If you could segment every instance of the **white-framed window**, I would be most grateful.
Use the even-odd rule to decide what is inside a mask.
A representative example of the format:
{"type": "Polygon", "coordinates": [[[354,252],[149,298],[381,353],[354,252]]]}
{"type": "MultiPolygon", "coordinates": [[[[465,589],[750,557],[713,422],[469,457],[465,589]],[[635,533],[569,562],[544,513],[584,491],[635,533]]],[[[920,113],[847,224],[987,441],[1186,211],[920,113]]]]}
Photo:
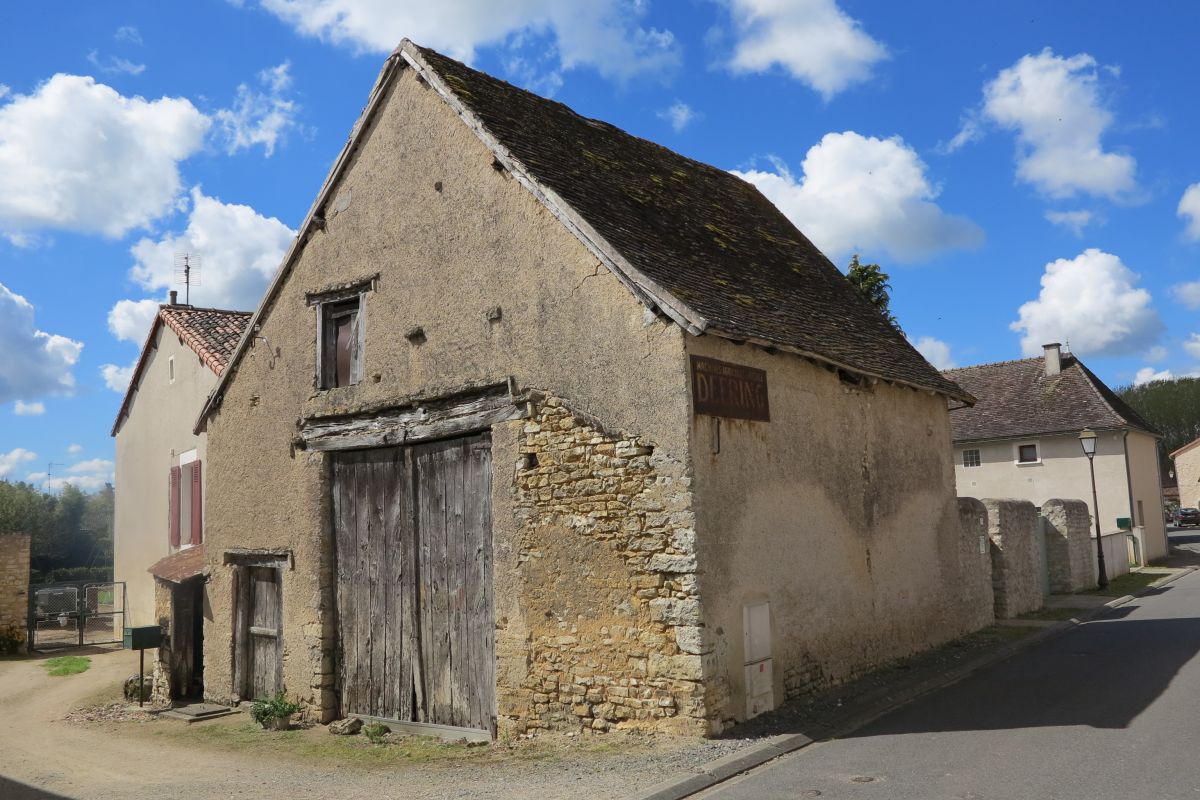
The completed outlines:
{"type": "Polygon", "coordinates": [[[169,476],[169,544],[172,549],[180,549],[200,544],[203,540],[202,523],[202,496],[201,463],[194,449],[180,454],[177,466],[170,467],[169,476]]]}
{"type": "Polygon", "coordinates": [[[1035,442],[1021,442],[1014,444],[1014,460],[1018,465],[1041,464],[1039,444],[1035,442]]]}
{"type": "Polygon", "coordinates": [[[963,467],[979,467],[981,464],[981,457],[979,449],[964,449],[962,453],[963,467]]]}

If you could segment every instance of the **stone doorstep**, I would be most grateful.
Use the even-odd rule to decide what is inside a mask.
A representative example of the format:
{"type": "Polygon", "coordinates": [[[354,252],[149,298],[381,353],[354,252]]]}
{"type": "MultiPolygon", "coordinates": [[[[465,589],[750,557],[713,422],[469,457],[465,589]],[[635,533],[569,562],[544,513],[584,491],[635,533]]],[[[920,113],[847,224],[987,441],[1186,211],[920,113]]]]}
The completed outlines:
{"type": "Polygon", "coordinates": [[[237,713],[237,710],[227,706],[207,703],[192,703],[167,710],[160,713],[161,717],[180,720],[186,723],[193,723],[237,713]]]}
{"type": "Polygon", "coordinates": [[[898,690],[883,687],[875,693],[881,695],[874,707],[850,712],[840,725],[822,730],[815,739],[802,734],[785,734],[774,736],[701,766],[693,773],[677,776],[627,796],[626,800],[682,800],[785,754],[802,749],[813,743],[836,737],[844,737],[891,712],[925,695],[956,683],[981,670],[1009,659],[1021,652],[1093,619],[1196,571],[1200,566],[1180,569],[1134,594],[1112,599],[1097,607],[1081,612],[1077,620],[1053,621],[1049,627],[1004,646],[965,665],[898,690]]]}

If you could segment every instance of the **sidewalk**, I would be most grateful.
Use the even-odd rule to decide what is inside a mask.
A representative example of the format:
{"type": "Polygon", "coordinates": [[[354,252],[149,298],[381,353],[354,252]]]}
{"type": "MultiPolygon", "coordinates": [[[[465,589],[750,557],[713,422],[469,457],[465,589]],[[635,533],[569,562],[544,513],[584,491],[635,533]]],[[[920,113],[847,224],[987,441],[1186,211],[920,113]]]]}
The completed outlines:
{"type": "Polygon", "coordinates": [[[950,685],[1112,610],[1197,570],[1197,566],[1188,566],[1169,573],[1136,593],[1114,598],[1097,594],[1063,595],[1052,599],[1055,608],[1078,612],[1063,620],[1011,620],[902,661],[825,692],[789,704],[728,731],[723,737],[759,739],[756,743],[700,767],[693,773],[680,775],[628,796],[628,800],[681,800],[774,759],[819,741],[845,736],[917,698],[950,685]]]}

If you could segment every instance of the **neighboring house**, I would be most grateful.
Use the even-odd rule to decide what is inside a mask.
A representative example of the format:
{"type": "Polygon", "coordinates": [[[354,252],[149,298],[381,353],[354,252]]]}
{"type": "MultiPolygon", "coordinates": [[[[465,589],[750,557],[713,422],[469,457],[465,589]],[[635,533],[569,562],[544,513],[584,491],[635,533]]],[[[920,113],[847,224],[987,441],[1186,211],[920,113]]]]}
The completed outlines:
{"type": "Polygon", "coordinates": [[[1187,508],[1200,508],[1200,439],[1196,439],[1180,448],[1170,454],[1174,467],[1171,477],[1176,485],[1173,499],[1177,502],[1178,507],[1187,508]]]}
{"type": "Polygon", "coordinates": [[[1167,556],[1158,452],[1158,433],[1077,359],[1054,344],[1045,345],[1043,357],[966,367],[943,372],[979,400],[973,407],[951,410],[958,495],[981,498],[1012,498],[1028,500],[1038,506],[1052,498],[1084,499],[1095,516],[1089,466],[1077,436],[1086,427],[1099,433],[1094,461],[1101,530],[1105,535],[1121,531],[1119,520],[1128,520],[1140,535],[1144,550],[1140,555],[1143,562],[1167,556]]]}
{"type": "Polygon", "coordinates": [[[160,307],[141,353],[111,433],[116,439],[116,483],[114,533],[114,578],[126,584],[126,625],[136,626],[152,625],[162,616],[155,603],[155,582],[149,570],[161,560],[204,541],[204,505],[209,477],[206,473],[206,435],[193,433],[194,420],[247,325],[250,313],[199,308],[171,303],[160,307]]]}
{"type": "Polygon", "coordinates": [[[284,690],[321,721],[352,714],[493,735],[545,727],[645,727],[709,734],[796,696],[973,630],[993,619],[987,553],[959,531],[946,402],[971,403],[972,397],[934,369],[750,183],[405,42],[386,62],[369,101],[270,287],[197,424],[209,434],[205,695],[230,703],[284,690]]]}

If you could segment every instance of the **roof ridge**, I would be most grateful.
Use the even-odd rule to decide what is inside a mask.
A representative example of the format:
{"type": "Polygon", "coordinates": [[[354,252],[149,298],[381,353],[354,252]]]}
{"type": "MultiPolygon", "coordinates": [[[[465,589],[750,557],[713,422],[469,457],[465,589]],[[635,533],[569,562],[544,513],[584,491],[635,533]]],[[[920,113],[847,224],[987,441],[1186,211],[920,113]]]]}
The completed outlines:
{"type": "Polygon", "coordinates": [[[1157,433],[1149,423],[1141,418],[1137,412],[1126,404],[1110,389],[1080,360],[1076,358],[1075,363],[1085,375],[1087,383],[1109,410],[1128,425],[1132,427],[1136,427],[1153,433],[1157,433]],[[1128,414],[1120,410],[1112,403],[1107,394],[1111,394],[1120,404],[1125,406],[1128,411],[1134,413],[1134,418],[1130,419],[1128,414]],[[1107,392],[1100,390],[1102,385],[1107,392]]]}
{"type": "MultiPolygon", "coordinates": [[[[1041,361],[1043,357],[1036,356],[1020,359],[1015,359],[971,365],[960,367],[949,368],[941,371],[944,374],[954,372],[960,372],[966,370],[983,368],[988,367],[1003,366],[1028,362],[1041,361]]],[[[1070,354],[1062,354],[1065,356],[1070,354]]]]}

